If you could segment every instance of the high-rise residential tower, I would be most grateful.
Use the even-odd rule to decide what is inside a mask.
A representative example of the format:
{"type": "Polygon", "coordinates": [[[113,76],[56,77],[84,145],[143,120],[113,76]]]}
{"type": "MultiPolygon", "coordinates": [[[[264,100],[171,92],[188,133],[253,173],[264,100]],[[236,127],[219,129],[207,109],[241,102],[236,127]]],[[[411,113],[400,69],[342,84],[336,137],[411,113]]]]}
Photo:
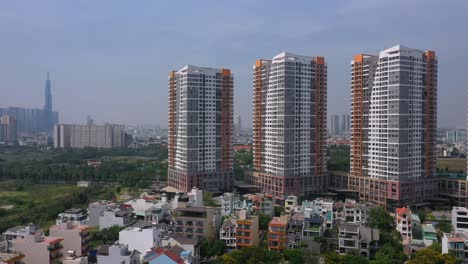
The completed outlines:
{"type": "Polygon", "coordinates": [[[290,194],[305,197],[325,192],[326,186],[326,156],[327,108],[327,66],[324,57],[309,57],[284,52],[277,55],[271,60],[257,60],[253,68],[254,110],[253,152],[254,156],[254,171],[247,176],[248,180],[261,188],[264,193],[269,194],[280,200],[284,200],[290,194]]]}
{"type": "Polygon", "coordinates": [[[194,187],[202,188],[203,190],[215,192],[231,190],[233,174],[233,153],[232,149],[233,135],[233,75],[229,69],[214,69],[188,65],[177,71],[171,72],[169,78],[169,110],[168,141],[168,173],[169,185],[181,191],[188,191],[194,187]]]}
{"type": "Polygon", "coordinates": [[[125,129],[124,125],[110,124],[88,124],[84,125],[66,124],[59,124],[54,126],[54,148],[83,148],[87,147],[104,148],[116,148],[125,147],[127,144],[125,129]]]}
{"type": "Polygon", "coordinates": [[[242,119],[240,115],[236,115],[234,119],[234,129],[235,137],[240,137],[242,129],[242,119]]]}
{"type": "Polygon", "coordinates": [[[436,187],[435,174],[436,152],[437,80],[437,59],[434,51],[422,51],[398,45],[380,52],[379,56],[359,54],[355,56],[351,64],[352,73],[351,88],[351,166],[349,188],[358,192],[361,200],[372,201],[382,205],[397,206],[404,206],[430,198],[435,193],[436,187]]]}
{"type": "Polygon", "coordinates": [[[17,122],[15,117],[10,115],[4,115],[0,117],[0,142],[5,143],[14,143],[17,139],[17,122]]]}
{"type": "Polygon", "coordinates": [[[340,115],[332,114],[330,117],[330,134],[333,135],[339,135],[341,131],[340,129],[339,116],[340,115]]]}
{"type": "Polygon", "coordinates": [[[343,116],[342,114],[341,133],[344,134],[348,134],[350,131],[350,115],[344,114],[343,116]]]}

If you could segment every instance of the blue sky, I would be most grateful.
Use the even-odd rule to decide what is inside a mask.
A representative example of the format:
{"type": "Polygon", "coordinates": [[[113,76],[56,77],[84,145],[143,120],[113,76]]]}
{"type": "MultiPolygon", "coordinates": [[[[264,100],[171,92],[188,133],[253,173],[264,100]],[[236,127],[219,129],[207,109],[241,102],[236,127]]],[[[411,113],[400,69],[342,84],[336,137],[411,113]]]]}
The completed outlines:
{"type": "Polygon", "coordinates": [[[269,59],[283,50],[310,56],[324,55],[328,63],[328,113],[349,113],[349,93],[350,61],[355,53],[375,53],[399,43],[413,48],[435,50],[439,59],[439,126],[464,126],[467,90],[468,86],[468,18],[468,1],[458,0],[399,0],[389,1],[367,0],[331,1],[222,1],[138,1],[120,0],[80,1],[46,0],[40,1],[2,0],[0,6],[0,107],[11,106],[42,107],[44,82],[47,70],[51,72],[54,106],[60,113],[62,122],[85,122],[86,115],[91,114],[96,120],[130,124],[160,124],[165,126],[167,121],[167,77],[169,71],[190,64],[210,67],[231,68],[235,75],[235,111],[241,114],[247,126],[251,126],[252,112],[252,66],[257,58],[269,59]]]}

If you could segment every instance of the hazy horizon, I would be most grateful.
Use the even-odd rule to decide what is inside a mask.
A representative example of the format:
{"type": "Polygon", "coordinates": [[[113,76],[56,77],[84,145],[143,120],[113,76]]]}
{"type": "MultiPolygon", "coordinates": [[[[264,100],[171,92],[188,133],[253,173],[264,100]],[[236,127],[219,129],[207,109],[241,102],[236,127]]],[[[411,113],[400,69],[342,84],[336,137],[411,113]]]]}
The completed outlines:
{"type": "Polygon", "coordinates": [[[234,74],[235,99],[235,113],[242,115],[243,127],[251,127],[252,115],[252,66],[257,59],[269,59],[283,51],[312,56],[324,56],[328,64],[328,114],[348,114],[350,105],[350,62],[355,54],[362,53],[373,54],[398,44],[422,50],[435,50],[439,60],[438,103],[439,127],[463,127],[466,119],[466,89],[468,85],[468,54],[464,49],[468,46],[467,19],[468,1],[402,1],[378,1],[366,0],[314,2],[310,1],[206,1],[202,2],[146,1],[70,1],[9,1],[0,5],[1,60],[0,65],[0,107],[14,106],[36,108],[43,108],[46,73],[49,72],[52,83],[53,109],[60,113],[60,123],[85,123],[88,114],[97,122],[108,122],[130,124],[158,124],[162,127],[167,127],[167,78],[170,71],[179,69],[187,64],[218,68],[230,68],[234,74]]]}

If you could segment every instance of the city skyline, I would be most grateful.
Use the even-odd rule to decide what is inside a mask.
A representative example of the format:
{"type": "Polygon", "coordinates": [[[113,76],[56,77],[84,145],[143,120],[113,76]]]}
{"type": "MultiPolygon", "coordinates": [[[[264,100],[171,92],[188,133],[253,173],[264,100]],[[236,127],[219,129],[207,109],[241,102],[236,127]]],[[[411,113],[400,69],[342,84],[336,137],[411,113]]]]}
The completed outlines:
{"type": "Polygon", "coordinates": [[[329,113],[349,114],[349,60],[358,52],[374,53],[398,44],[436,51],[440,58],[439,127],[454,127],[464,124],[465,115],[456,109],[464,109],[466,81],[464,67],[467,55],[459,52],[468,44],[468,39],[459,34],[463,29],[463,11],[468,7],[468,3],[463,1],[440,2],[436,1],[401,1],[383,2],[371,1],[320,3],[300,2],[301,8],[276,3],[266,6],[261,3],[242,2],[234,4],[213,2],[209,4],[213,13],[227,9],[224,20],[215,22],[205,12],[202,4],[198,6],[190,3],[180,8],[182,20],[168,22],[166,13],[175,7],[172,3],[125,4],[116,0],[111,7],[115,12],[101,13],[109,6],[105,3],[86,4],[79,1],[67,5],[50,1],[39,3],[6,3],[1,11],[2,19],[0,30],[7,40],[0,44],[0,50],[6,51],[0,69],[6,75],[0,82],[2,96],[0,107],[16,106],[33,107],[42,103],[42,85],[44,73],[50,71],[54,78],[54,106],[61,114],[61,121],[68,123],[83,123],[87,115],[91,114],[100,122],[135,124],[158,124],[166,126],[167,92],[167,72],[172,68],[178,68],[189,62],[206,67],[230,67],[236,76],[234,111],[242,116],[244,127],[252,127],[252,99],[250,65],[252,60],[285,51],[301,54],[316,54],[329,58],[329,113]],[[354,17],[355,10],[366,14],[365,19],[354,17]],[[180,25],[188,22],[190,30],[180,31],[180,25]],[[438,14],[450,12],[450,16],[431,16],[436,10],[438,14]],[[199,28],[207,29],[197,34],[189,32],[199,28]],[[119,33],[113,33],[112,26],[119,27],[119,33]],[[316,16],[310,16],[310,10],[316,10],[316,16]],[[284,18],[275,20],[280,13],[284,18]],[[415,22],[414,27],[404,26],[415,22]],[[394,12],[384,12],[390,7],[394,12]],[[174,49],[179,56],[172,56],[174,49]],[[111,107],[119,104],[125,107],[111,107]],[[20,17],[30,17],[26,21],[20,17]],[[76,9],[84,11],[78,14],[76,9]]]}

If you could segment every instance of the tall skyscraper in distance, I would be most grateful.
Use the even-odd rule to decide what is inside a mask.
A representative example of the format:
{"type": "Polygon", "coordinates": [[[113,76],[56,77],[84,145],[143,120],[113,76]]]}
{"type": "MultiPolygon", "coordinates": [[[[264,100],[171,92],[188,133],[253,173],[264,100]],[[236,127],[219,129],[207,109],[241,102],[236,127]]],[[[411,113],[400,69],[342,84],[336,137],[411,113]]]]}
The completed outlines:
{"type": "Polygon", "coordinates": [[[49,77],[49,73],[47,73],[47,79],[45,83],[45,91],[44,106],[41,108],[32,108],[14,107],[0,108],[0,116],[5,115],[9,115],[15,117],[17,124],[17,133],[46,133],[51,134],[53,130],[53,126],[58,123],[59,113],[52,111],[52,105],[51,82],[49,77]]]}
{"type": "Polygon", "coordinates": [[[50,79],[49,72],[47,72],[47,79],[45,83],[45,99],[44,110],[47,111],[52,111],[52,98],[51,87],[51,83],[50,79]]]}
{"type": "Polygon", "coordinates": [[[331,114],[330,119],[330,134],[333,135],[337,135],[341,134],[340,132],[340,128],[339,115],[333,114],[331,114]]]}
{"type": "Polygon", "coordinates": [[[242,129],[242,120],[240,115],[236,115],[234,119],[234,127],[235,135],[236,137],[240,137],[242,129]]]}
{"type": "Polygon", "coordinates": [[[15,117],[10,115],[4,115],[0,117],[0,142],[5,143],[13,143],[17,141],[17,122],[15,117]]]}
{"type": "Polygon", "coordinates": [[[232,148],[233,138],[233,75],[229,69],[221,69],[207,68],[188,65],[177,71],[171,71],[169,78],[168,161],[168,177],[169,185],[181,191],[185,192],[194,187],[213,192],[231,191],[233,175],[233,152],[232,148]]]}
{"type": "Polygon", "coordinates": [[[254,171],[247,174],[247,181],[260,187],[262,192],[272,195],[282,201],[289,195],[295,195],[303,197],[309,197],[326,191],[326,162],[327,104],[327,66],[324,58],[304,56],[284,52],[277,55],[271,60],[257,60],[253,68],[254,115],[253,148],[254,171]]]}
{"type": "Polygon", "coordinates": [[[54,124],[55,126],[54,119],[52,109],[52,100],[51,83],[49,72],[47,72],[47,79],[45,83],[45,93],[44,114],[44,122],[46,129],[46,130],[51,132],[53,129],[54,124]]]}
{"type": "Polygon", "coordinates": [[[351,93],[352,97],[351,114],[351,166],[349,188],[358,192],[361,200],[372,201],[385,206],[405,206],[431,198],[436,192],[435,170],[436,158],[437,72],[437,59],[434,51],[422,51],[398,45],[380,52],[379,56],[358,54],[351,63],[351,93]]]}
{"type": "Polygon", "coordinates": [[[344,114],[343,116],[342,114],[341,125],[341,134],[348,134],[350,131],[350,115],[346,114],[344,114]]]}

